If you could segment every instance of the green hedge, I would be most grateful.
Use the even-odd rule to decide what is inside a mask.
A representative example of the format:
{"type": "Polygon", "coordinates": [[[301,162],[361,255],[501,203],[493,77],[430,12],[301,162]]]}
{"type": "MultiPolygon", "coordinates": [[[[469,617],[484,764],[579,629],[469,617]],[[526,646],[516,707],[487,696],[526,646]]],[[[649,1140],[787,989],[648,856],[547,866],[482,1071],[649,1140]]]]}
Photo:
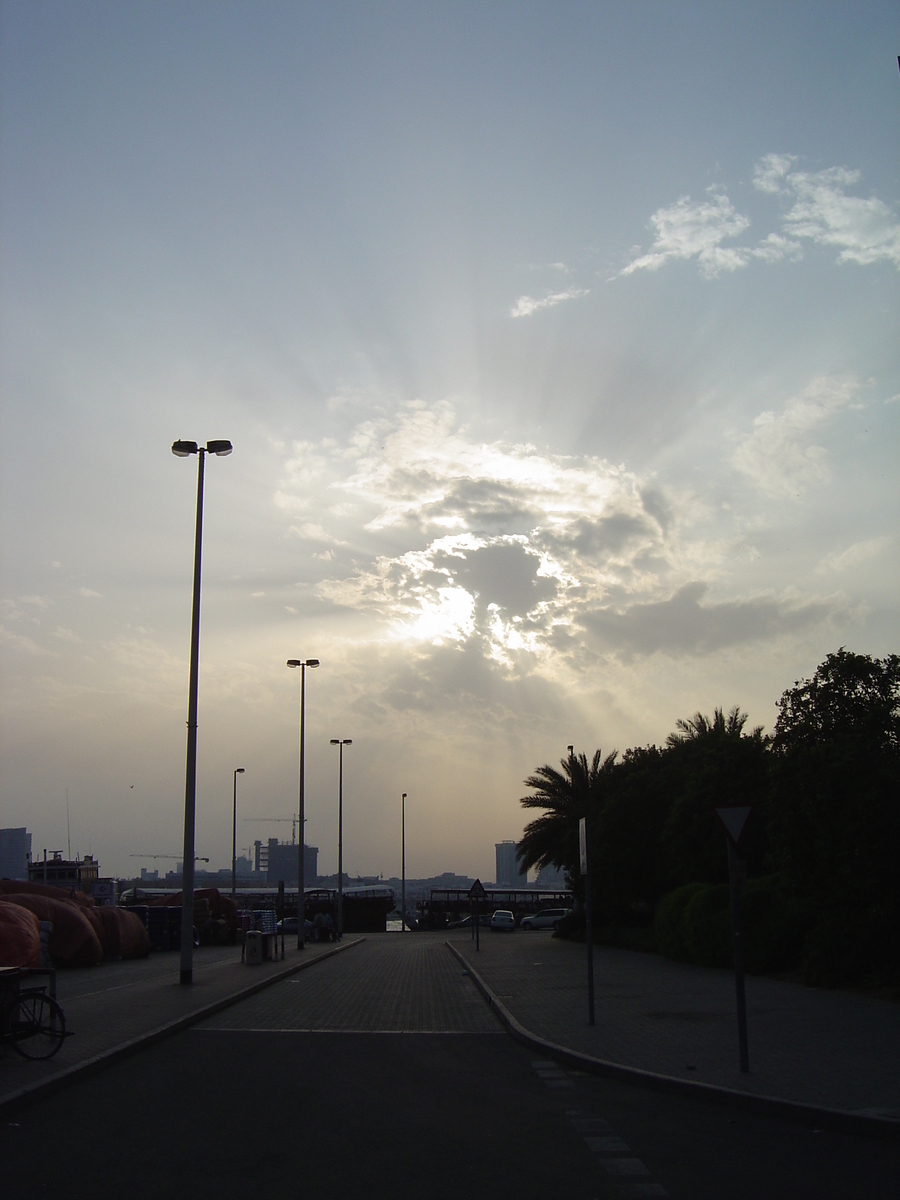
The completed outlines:
{"type": "Polygon", "coordinates": [[[658,952],[670,958],[682,961],[691,961],[685,934],[684,919],[684,911],[694,895],[708,886],[700,883],[690,883],[675,889],[662,898],[657,906],[654,921],[654,928],[658,952]]]}
{"type": "MultiPolygon", "coordinates": [[[[705,966],[730,967],[733,963],[733,950],[729,888],[725,885],[695,883],[682,886],[667,894],[657,906],[654,925],[658,951],[668,957],[705,966]]],[[[749,973],[762,974],[790,969],[799,963],[814,918],[809,908],[790,895],[780,877],[776,875],[750,880],[741,890],[741,918],[745,968],[749,973]]]]}

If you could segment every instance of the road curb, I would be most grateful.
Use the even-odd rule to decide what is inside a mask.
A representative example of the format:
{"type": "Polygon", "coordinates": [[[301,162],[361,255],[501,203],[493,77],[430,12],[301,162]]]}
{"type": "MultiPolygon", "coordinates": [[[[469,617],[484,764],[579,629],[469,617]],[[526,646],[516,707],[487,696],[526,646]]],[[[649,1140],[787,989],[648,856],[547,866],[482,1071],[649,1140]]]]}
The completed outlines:
{"type": "Polygon", "coordinates": [[[192,1012],[73,1065],[48,1078],[26,1086],[0,1099],[0,1117],[16,1111],[63,1088],[73,1081],[83,1078],[191,1026],[224,1009],[242,1001],[272,985],[333,956],[363,943],[366,939],[361,937],[351,941],[342,943],[323,953],[310,957],[192,1012]]]}
{"type": "Polygon", "coordinates": [[[715,1085],[687,1080],[603,1060],[554,1043],[531,1032],[518,1021],[458,949],[446,940],[445,945],[465,968],[499,1021],[515,1040],[578,1069],[634,1085],[725,1105],[841,1132],[900,1141],[900,1120],[805,1104],[776,1097],[761,1096],[715,1085]]]}

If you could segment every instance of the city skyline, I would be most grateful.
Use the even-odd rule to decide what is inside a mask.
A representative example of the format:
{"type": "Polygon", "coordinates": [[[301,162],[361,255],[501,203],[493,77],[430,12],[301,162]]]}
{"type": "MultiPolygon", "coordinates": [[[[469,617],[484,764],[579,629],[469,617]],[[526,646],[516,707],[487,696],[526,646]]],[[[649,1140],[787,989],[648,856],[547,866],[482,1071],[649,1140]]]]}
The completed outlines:
{"type": "Polygon", "coordinates": [[[780,694],[840,646],[878,656],[898,651],[899,223],[897,5],[531,5],[99,4],[36,5],[1,2],[2,459],[0,826],[29,827],[35,848],[66,846],[66,789],[73,847],[124,876],[132,847],[163,853],[181,848],[196,464],[169,453],[174,439],[230,438],[234,454],[207,462],[200,659],[196,851],[230,864],[233,772],[237,767],[237,823],[296,814],[300,683],[287,658],[320,658],[307,680],[305,817],[323,874],[337,870],[338,765],[329,739],[352,738],[344,758],[344,869],[357,876],[399,872],[401,794],[406,791],[407,874],[424,878],[446,867],[490,878],[495,843],[522,836],[524,778],[567,753],[663,743],[679,718],[737,704],[770,731],[780,694]]]}

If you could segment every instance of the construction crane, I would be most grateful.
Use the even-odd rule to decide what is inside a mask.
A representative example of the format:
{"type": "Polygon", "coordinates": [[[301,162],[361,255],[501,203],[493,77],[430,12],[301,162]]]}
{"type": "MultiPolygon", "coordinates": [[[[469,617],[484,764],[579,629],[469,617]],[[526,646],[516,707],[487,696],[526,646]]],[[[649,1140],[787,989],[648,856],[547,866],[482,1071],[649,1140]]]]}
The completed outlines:
{"type": "MultiPolygon", "coordinates": [[[[178,861],[183,859],[183,854],[130,854],[129,857],[145,859],[162,859],[178,861]]],[[[195,856],[195,862],[199,861],[208,863],[210,861],[208,857],[195,856]]]]}
{"type": "Polygon", "coordinates": [[[292,823],[292,844],[296,844],[296,826],[298,818],[295,816],[290,818],[262,818],[256,817],[244,818],[244,822],[277,823],[292,823]]]}

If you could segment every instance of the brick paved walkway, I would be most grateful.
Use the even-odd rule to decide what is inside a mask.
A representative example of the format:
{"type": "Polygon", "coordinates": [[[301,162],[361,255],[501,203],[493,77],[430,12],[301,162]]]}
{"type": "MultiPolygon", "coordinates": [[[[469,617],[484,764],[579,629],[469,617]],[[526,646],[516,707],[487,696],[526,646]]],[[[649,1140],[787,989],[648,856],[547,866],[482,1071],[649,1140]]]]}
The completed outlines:
{"type": "MultiPolygon", "coordinates": [[[[250,967],[240,962],[241,947],[202,947],[194,951],[194,983],[188,988],[179,984],[179,955],[175,952],[153,953],[147,959],[104,963],[100,967],[62,970],[57,973],[57,998],[66,1016],[67,1030],[73,1034],[51,1060],[30,1062],[21,1058],[11,1047],[0,1045],[0,1101],[22,1088],[57,1075],[74,1066],[219,1001],[303,961],[310,961],[333,946],[309,944],[303,952],[297,951],[295,937],[293,948],[286,938],[286,960],[272,961],[250,967]]],[[[350,935],[344,945],[355,939],[350,935]]]]}
{"type": "MultiPolygon", "coordinates": [[[[549,934],[516,932],[512,935],[484,933],[477,956],[471,939],[457,935],[452,941],[515,1016],[532,1033],[595,1057],[672,1076],[833,1108],[900,1116],[900,1006],[860,995],[819,990],[757,977],[747,977],[750,1076],[739,1075],[733,980],[730,972],[686,966],[650,955],[598,947],[595,957],[596,1026],[587,1026],[585,947],[553,939],[549,934]]],[[[495,1032],[501,1028],[445,943],[446,934],[371,934],[354,947],[345,939],[342,952],[203,1020],[205,1028],[366,1032],[495,1032]]],[[[195,958],[195,983],[190,989],[179,986],[177,954],[158,954],[143,962],[109,963],[95,969],[59,972],[58,995],[74,1035],[52,1061],[29,1063],[0,1046],[0,1099],[182,1018],[333,948],[310,946],[301,954],[289,948],[286,960],[250,967],[240,964],[238,948],[200,949],[195,958]]]]}
{"type": "Polygon", "coordinates": [[[365,944],[316,969],[277,983],[251,998],[212,1016],[197,1029],[341,1032],[502,1032],[490,1009],[444,944],[444,939],[433,935],[388,933],[366,935],[365,944]]]}
{"type": "Polygon", "coordinates": [[[814,989],[761,977],[746,977],[750,1075],[739,1073],[733,972],[679,964],[654,955],[600,947],[595,949],[595,1027],[587,1025],[587,979],[585,946],[557,940],[548,933],[518,931],[512,934],[483,934],[479,954],[469,937],[448,936],[521,1024],[541,1037],[597,1058],[668,1075],[826,1107],[900,1117],[900,1005],[855,994],[814,989]]]}

